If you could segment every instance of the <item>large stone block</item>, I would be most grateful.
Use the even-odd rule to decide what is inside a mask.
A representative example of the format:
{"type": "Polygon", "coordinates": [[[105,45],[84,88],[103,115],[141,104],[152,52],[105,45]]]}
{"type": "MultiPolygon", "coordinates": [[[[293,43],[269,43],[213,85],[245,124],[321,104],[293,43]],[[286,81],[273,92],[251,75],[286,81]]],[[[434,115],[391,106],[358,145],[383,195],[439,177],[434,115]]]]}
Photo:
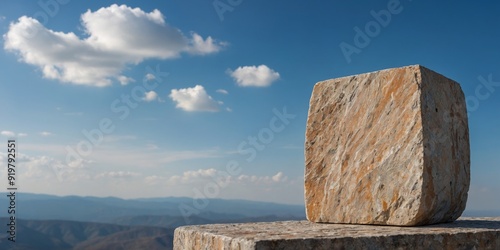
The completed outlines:
{"type": "Polygon", "coordinates": [[[421,66],[416,65],[339,78],[320,82],[315,85],[311,98],[306,130],[305,153],[305,190],[306,212],[308,220],[316,222],[413,226],[453,221],[458,218],[465,208],[470,179],[470,155],[467,112],[464,95],[458,83],[421,66]]]}
{"type": "Polygon", "coordinates": [[[459,249],[474,249],[478,250],[487,249],[500,249],[500,218],[464,218],[451,223],[419,227],[405,227],[362,225],[332,224],[314,223],[307,221],[292,221],[261,223],[231,224],[219,224],[196,226],[188,226],[177,228],[174,234],[174,250],[204,250],[208,249],[221,250],[269,250],[273,249],[294,250],[366,249],[413,249],[417,250],[440,249],[454,250],[459,249]]]}

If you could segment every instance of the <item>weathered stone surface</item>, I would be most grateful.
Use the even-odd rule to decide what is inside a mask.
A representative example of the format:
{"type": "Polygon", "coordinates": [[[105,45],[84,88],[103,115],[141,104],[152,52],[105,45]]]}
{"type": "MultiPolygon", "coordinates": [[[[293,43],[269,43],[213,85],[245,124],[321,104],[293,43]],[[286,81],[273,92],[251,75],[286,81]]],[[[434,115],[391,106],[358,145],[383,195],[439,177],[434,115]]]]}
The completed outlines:
{"type": "Polygon", "coordinates": [[[468,122],[464,95],[458,83],[421,66],[417,65],[322,81],[315,85],[311,98],[306,130],[305,155],[306,164],[305,175],[305,194],[307,219],[316,222],[393,225],[410,226],[453,221],[459,217],[465,208],[470,179],[470,167],[468,122]]]}
{"type": "Polygon", "coordinates": [[[452,223],[415,227],[405,227],[362,225],[312,223],[308,221],[294,221],[263,223],[229,224],[223,224],[179,227],[175,230],[174,239],[174,250],[221,249],[233,249],[244,250],[257,249],[261,250],[270,249],[285,249],[289,250],[300,249],[391,249],[478,249],[500,249],[500,217],[496,218],[462,218],[452,223]]]}

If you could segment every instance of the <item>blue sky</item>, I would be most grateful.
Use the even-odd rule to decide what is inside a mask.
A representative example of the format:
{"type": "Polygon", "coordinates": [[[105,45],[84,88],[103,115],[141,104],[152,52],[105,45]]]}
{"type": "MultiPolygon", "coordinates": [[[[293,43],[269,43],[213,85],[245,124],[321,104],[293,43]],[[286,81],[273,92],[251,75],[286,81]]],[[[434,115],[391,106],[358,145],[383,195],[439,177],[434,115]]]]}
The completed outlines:
{"type": "Polygon", "coordinates": [[[394,67],[421,64],[460,83],[468,101],[471,148],[471,186],[468,209],[500,209],[499,127],[500,87],[500,4],[492,1],[483,3],[412,1],[367,1],[363,3],[332,1],[200,1],[101,1],[53,0],[36,2],[25,1],[3,1],[0,5],[0,31],[3,35],[0,57],[0,130],[4,139],[16,136],[20,154],[19,186],[22,191],[63,195],[69,194],[118,197],[197,196],[259,200],[298,204],[303,203],[303,145],[309,98],[314,84],[322,80],[394,67]],[[366,39],[357,39],[357,29],[366,34],[366,39]],[[347,43],[351,51],[343,51],[347,43]]]}

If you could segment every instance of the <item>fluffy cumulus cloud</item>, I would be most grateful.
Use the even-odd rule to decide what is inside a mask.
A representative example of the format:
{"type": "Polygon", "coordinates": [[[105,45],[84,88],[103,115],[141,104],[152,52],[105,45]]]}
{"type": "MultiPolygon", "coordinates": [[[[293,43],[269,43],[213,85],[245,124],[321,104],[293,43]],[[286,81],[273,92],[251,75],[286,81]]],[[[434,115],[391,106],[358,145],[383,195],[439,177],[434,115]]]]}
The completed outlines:
{"type": "Polygon", "coordinates": [[[200,111],[211,112],[215,112],[219,111],[220,103],[216,101],[210,96],[208,95],[203,86],[199,85],[194,86],[196,87],[180,89],[175,89],[171,90],[169,97],[176,103],[176,107],[184,110],[189,112],[200,111]]]}
{"type": "Polygon", "coordinates": [[[218,43],[211,37],[210,36],[205,39],[204,39],[199,35],[193,32],[191,34],[192,38],[190,42],[191,47],[187,50],[193,54],[203,55],[217,52],[220,50],[221,46],[225,46],[226,44],[227,43],[223,42],[218,43]]]}
{"type": "Polygon", "coordinates": [[[148,13],[138,8],[132,8],[125,5],[114,5],[93,11],[89,10],[81,16],[81,24],[86,36],[82,38],[71,32],[59,32],[48,29],[35,19],[27,16],[20,17],[17,21],[10,24],[8,32],[4,36],[4,49],[17,53],[23,62],[39,67],[44,77],[50,79],[54,79],[67,83],[96,86],[108,86],[115,80],[124,85],[134,80],[120,74],[128,64],[137,64],[149,58],[160,59],[169,59],[178,57],[183,53],[202,55],[218,52],[225,45],[209,36],[205,39],[193,31],[188,37],[178,29],[166,23],[165,18],[159,10],[154,10],[148,13]]]}
{"type": "Polygon", "coordinates": [[[272,69],[265,65],[258,66],[247,66],[239,67],[234,71],[229,69],[227,72],[236,82],[238,86],[245,87],[265,87],[269,86],[274,82],[280,78],[280,74],[272,69]]]}
{"type": "Polygon", "coordinates": [[[143,96],[143,100],[147,102],[151,102],[157,100],[158,98],[158,94],[154,91],[148,91],[150,92],[146,92],[144,98],[143,96]]]}

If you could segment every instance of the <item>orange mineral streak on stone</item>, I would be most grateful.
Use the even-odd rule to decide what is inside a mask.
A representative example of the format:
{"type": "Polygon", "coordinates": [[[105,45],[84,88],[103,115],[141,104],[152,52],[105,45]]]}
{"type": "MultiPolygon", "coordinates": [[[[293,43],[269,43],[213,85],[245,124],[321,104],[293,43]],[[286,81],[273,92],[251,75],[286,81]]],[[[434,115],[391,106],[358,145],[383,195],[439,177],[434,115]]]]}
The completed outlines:
{"type": "Polygon", "coordinates": [[[306,161],[305,174],[305,194],[307,219],[314,222],[397,225],[405,226],[437,223],[457,219],[464,209],[469,185],[469,142],[465,99],[459,84],[423,67],[416,65],[323,81],[316,84],[311,97],[306,131],[305,154],[306,161]]]}

